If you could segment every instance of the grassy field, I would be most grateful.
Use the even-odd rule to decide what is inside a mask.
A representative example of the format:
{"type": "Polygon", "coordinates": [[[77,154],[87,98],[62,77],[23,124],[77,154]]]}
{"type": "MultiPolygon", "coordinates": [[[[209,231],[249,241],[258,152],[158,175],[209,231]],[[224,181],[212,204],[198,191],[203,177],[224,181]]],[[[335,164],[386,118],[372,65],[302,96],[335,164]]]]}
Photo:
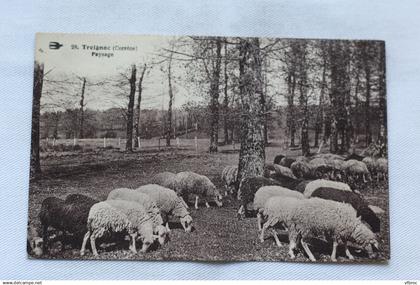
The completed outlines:
{"type": "MultiPolygon", "coordinates": [[[[29,220],[39,227],[38,216],[41,203],[46,197],[53,196],[62,198],[72,193],[81,193],[103,201],[112,189],[123,187],[134,188],[149,183],[154,174],[164,171],[178,172],[189,170],[208,176],[218,188],[222,189],[221,172],[224,166],[238,163],[238,144],[235,151],[231,145],[220,147],[219,153],[210,155],[206,151],[208,140],[198,140],[198,149],[196,153],[194,140],[185,140],[177,147],[158,149],[156,144],[145,145],[141,150],[130,153],[123,152],[118,149],[110,149],[98,148],[102,140],[97,140],[93,143],[97,146],[90,151],[45,152],[42,156],[42,163],[43,174],[40,180],[31,183],[29,197],[29,220]]],[[[274,245],[274,241],[268,233],[264,243],[259,242],[256,227],[256,218],[248,218],[244,220],[238,220],[236,214],[238,206],[237,201],[231,197],[225,197],[223,208],[212,207],[207,209],[203,204],[198,210],[190,209],[194,222],[194,229],[192,233],[186,234],[181,227],[174,223],[169,242],[162,247],[154,249],[145,254],[134,254],[128,251],[128,241],[115,245],[99,248],[99,259],[113,259],[164,260],[241,261],[249,260],[268,261],[290,260],[287,253],[287,236],[281,236],[284,245],[281,249],[274,245]]],[[[380,216],[382,228],[379,238],[382,248],[378,259],[387,259],[389,255],[388,216],[388,195],[386,185],[367,185],[365,195],[371,204],[381,207],[386,213],[380,216]]],[[[79,246],[64,245],[62,250],[54,250],[42,258],[79,258],[79,246]]],[[[320,240],[313,240],[312,250],[316,258],[324,262],[329,262],[331,246],[320,240]]],[[[269,146],[266,150],[267,161],[271,162],[276,154],[285,152],[278,146],[269,146]]],[[[355,261],[371,262],[363,253],[358,254],[353,250],[355,261]]],[[[295,261],[308,262],[309,260],[301,249],[295,261]]],[[[349,262],[340,248],[338,261],[349,262]]],[[[82,259],[95,259],[90,252],[82,259]]],[[[288,155],[297,156],[299,151],[289,152],[288,155]]],[[[59,247],[58,242],[53,247],[59,247]]]]}

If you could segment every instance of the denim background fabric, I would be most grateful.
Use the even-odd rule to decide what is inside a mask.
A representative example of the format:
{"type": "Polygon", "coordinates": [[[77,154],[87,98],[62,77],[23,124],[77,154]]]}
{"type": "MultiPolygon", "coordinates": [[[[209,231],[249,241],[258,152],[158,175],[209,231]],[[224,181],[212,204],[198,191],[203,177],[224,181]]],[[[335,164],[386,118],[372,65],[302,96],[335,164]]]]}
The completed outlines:
{"type": "Polygon", "coordinates": [[[420,183],[420,98],[418,90],[420,83],[420,1],[349,0],[253,1],[220,0],[126,1],[107,0],[97,1],[80,0],[72,1],[2,1],[0,5],[0,245],[0,278],[27,279],[191,279],[349,279],[420,279],[420,193],[419,189],[420,183]],[[186,262],[79,261],[39,260],[28,260],[26,256],[26,236],[29,160],[34,47],[35,32],[110,33],[181,35],[224,35],[293,37],[308,38],[372,39],[386,40],[387,56],[387,78],[390,178],[391,246],[391,259],[388,265],[349,265],[252,262],[221,263],[186,262]]]}

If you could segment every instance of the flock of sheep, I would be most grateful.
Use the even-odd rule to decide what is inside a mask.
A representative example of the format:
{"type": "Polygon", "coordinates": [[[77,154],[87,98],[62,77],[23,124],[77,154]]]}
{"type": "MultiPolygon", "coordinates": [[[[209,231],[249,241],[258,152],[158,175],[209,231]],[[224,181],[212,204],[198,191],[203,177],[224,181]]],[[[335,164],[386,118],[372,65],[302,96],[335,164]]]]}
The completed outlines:
{"type": "Polygon", "coordinates": [[[288,233],[289,241],[289,254],[291,258],[295,258],[294,249],[300,243],[311,261],[315,261],[315,257],[310,250],[308,244],[313,237],[333,240],[333,247],[330,260],[336,261],[337,245],[343,242],[347,258],[354,259],[347,247],[347,241],[368,253],[370,258],[375,258],[374,247],[377,251],[380,247],[375,234],[380,232],[380,220],[377,214],[384,213],[382,209],[368,204],[360,192],[363,183],[373,179],[382,180],[387,180],[387,160],[383,158],[362,157],[354,155],[345,158],[338,155],[328,154],[320,154],[312,157],[299,157],[294,159],[279,155],[275,157],[274,163],[265,165],[264,176],[252,177],[245,177],[241,182],[237,180],[238,166],[226,166],[222,173],[222,177],[227,191],[236,196],[241,203],[237,213],[239,217],[257,216],[257,226],[261,242],[263,242],[265,231],[270,228],[277,245],[282,246],[277,235],[275,228],[279,227],[288,233]],[[357,186],[359,190],[351,187],[357,186]]]}
{"type": "Polygon", "coordinates": [[[198,209],[198,197],[202,197],[209,208],[208,201],[214,201],[217,205],[222,206],[222,197],[214,185],[207,177],[191,172],[182,172],[175,174],[168,172],[156,174],[153,180],[153,184],[144,185],[136,189],[121,188],[112,190],[105,201],[99,201],[87,196],[79,194],[69,194],[65,200],[55,197],[48,197],[42,203],[39,217],[42,230],[42,237],[38,236],[36,229],[30,224],[28,231],[28,251],[34,255],[39,256],[48,251],[49,237],[47,228],[52,227],[56,230],[71,234],[73,241],[82,241],[80,252],[81,257],[85,254],[87,245],[89,240],[93,255],[97,256],[96,240],[112,235],[122,239],[129,237],[129,248],[133,253],[137,253],[136,242],[141,241],[142,247],[140,252],[146,252],[156,240],[162,246],[168,239],[170,231],[168,220],[169,216],[177,217],[186,233],[191,231],[193,221],[185,201],[191,193],[196,195],[195,205],[198,209]]]}
{"type": "MultiPolygon", "coordinates": [[[[266,230],[270,229],[277,245],[282,246],[278,237],[278,228],[289,236],[289,256],[295,258],[294,248],[300,243],[311,261],[316,261],[308,245],[313,237],[333,240],[331,260],[336,261],[338,243],[344,243],[347,258],[354,259],[347,247],[348,241],[366,251],[372,259],[375,255],[373,248],[380,248],[375,233],[380,232],[380,221],[377,216],[382,210],[377,207],[369,205],[360,192],[348,185],[357,185],[371,179],[386,179],[387,163],[385,159],[363,158],[352,157],[348,158],[330,154],[322,154],[311,158],[301,157],[294,159],[283,156],[277,156],[272,164],[266,164],[263,176],[247,177],[238,182],[237,178],[238,170],[237,166],[228,166],[223,169],[221,176],[225,186],[225,195],[234,195],[241,202],[237,213],[240,218],[256,216],[259,238],[263,243],[266,230]]],[[[152,244],[164,245],[168,240],[170,230],[168,220],[170,215],[178,218],[185,232],[191,232],[193,220],[189,212],[187,203],[189,195],[195,195],[194,208],[198,208],[199,199],[203,200],[208,208],[211,201],[222,207],[222,195],[213,183],[205,176],[188,171],[176,174],[168,172],[159,173],[152,178],[152,184],[144,185],[136,189],[119,188],[111,191],[103,202],[81,194],[70,194],[64,200],[54,197],[46,198],[42,203],[39,217],[43,234],[40,238],[33,226],[29,226],[28,235],[28,252],[39,257],[49,250],[49,227],[72,236],[72,240],[77,242],[82,257],[85,253],[89,242],[94,256],[98,255],[96,242],[110,236],[124,240],[129,239],[129,250],[137,254],[136,242],[141,241],[141,252],[146,252],[152,244]]]]}

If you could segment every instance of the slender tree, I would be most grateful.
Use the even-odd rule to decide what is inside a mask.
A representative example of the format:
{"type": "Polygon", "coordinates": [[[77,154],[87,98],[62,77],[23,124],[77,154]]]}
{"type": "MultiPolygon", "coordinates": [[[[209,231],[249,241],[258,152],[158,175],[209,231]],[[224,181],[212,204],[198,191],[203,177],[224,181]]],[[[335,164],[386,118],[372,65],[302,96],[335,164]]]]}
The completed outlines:
{"type": "Polygon", "coordinates": [[[224,137],[224,141],[225,145],[230,143],[229,136],[229,128],[228,124],[229,116],[229,107],[228,86],[228,79],[229,81],[228,72],[228,59],[227,44],[225,44],[224,47],[224,88],[223,109],[223,123],[224,137]]]}
{"type": "Polygon", "coordinates": [[[83,76],[82,81],[81,98],[79,103],[80,105],[80,127],[79,132],[80,130],[79,137],[80,138],[84,138],[84,118],[85,120],[84,113],[84,108],[86,105],[84,101],[85,101],[85,94],[86,78],[84,77],[83,76]]]}
{"type": "Polygon", "coordinates": [[[136,65],[133,64],[131,68],[131,76],[129,80],[130,88],[128,105],[127,110],[127,126],[126,131],[127,135],[126,146],[126,151],[133,151],[133,144],[132,146],[133,138],[133,128],[134,106],[135,97],[136,85],[136,65]]]}
{"type": "Polygon", "coordinates": [[[379,107],[379,117],[380,129],[378,139],[382,139],[386,142],[387,134],[387,119],[386,96],[386,80],[385,73],[386,75],[385,54],[385,42],[378,42],[378,54],[379,66],[378,85],[379,107]]]}
{"type": "Polygon", "coordinates": [[[308,98],[308,89],[309,85],[308,80],[308,66],[306,57],[307,57],[306,43],[302,41],[299,41],[296,46],[296,50],[295,53],[298,58],[297,62],[298,70],[298,79],[299,97],[299,101],[301,124],[301,147],[303,156],[307,156],[310,154],[310,150],[308,130],[309,119],[308,98]]]}
{"type": "Polygon", "coordinates": [[[218,148],[218,141],[219,123],[218,125],[219,117],[219,88],[220,80],[221,62],[221,58],[222,38],[215,38],[214,43],[216,47],[216,50],[214,62],[214,66],[212,70],[210,86],[210,109],[211,115],[210,138],[210,145],[209,150],[212,154],[212,152],[217,152],[218,148]]]}
{"type": "Polygon", "coordinates": [[[166,120],[166,146],[170,146],[171,135],[172,127],[172,106],[174,98],[172,80],[172,67],[173,51],[170,51],[168,62],[168,68],[167,72],[168,78],[168,88],[169,98],[167,115],[166,120]]]}
{"type": "Polygon", "coordinates": [[[40,116],[41,98],[43,85],[44,75],[44,65],[35,61],[34,70],[33,97],[32,112],[32,118],[31,141],[31,149],[30,170],[31,178],[35,179],[41,174],[40,157],[39,153],[40,149],[40,116]]]}
{"type": "Polygon", "coordinates": [[[134,145],[134,147],[139,147],[139,143],[138,141],[140,137],[140,131],[141,119],[140,115],[141,109],[141,105],[143,86],[143,80],[147,67],[146,63],[144,65],[140,75],[138,82],[138,93],[136,109],[136,115],[135,120],[134,127],[136,134],[136,139],[134,145]]]}

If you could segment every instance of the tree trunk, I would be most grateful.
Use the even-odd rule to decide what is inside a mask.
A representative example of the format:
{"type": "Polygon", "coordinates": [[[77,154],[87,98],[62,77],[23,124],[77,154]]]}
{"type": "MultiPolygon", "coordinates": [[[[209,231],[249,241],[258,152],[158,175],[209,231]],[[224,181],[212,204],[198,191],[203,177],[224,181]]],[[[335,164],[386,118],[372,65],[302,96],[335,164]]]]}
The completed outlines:
{"type": "Polygon", "coordinates": [[[257,176],[262,176],[265,162],[265,155],[264,132],[263,128],[264,124],[263,101],[261,103],[263,82],[262,77],[262,67],[259,43],[259,38],[240,39],[239,52],[240,85],[242,125],[241,132],[241,144],[239,157],[238,176],[238,181],[241,181],[244,177],[257,176]]]}
{"type": "MultiPolygon", "coordinates": [[[[326,85],[326,79],[327,61],[325,55],[323,61],[322,73],[321,86],[318,111],[317,116],[315,132],[315,138],[314,147],[318,147],[319,143],[319,135],[322,131],[325,124],[325,120],[324,101],[326,85]]],[[[325,141],[325,128],[324,130],[324,143],[325,141]]]]}
{"type": "Polygon", "coordinates": [[[223,112],[223,116],[224,136],[224,143],[225,145],[229,144],[229,130],[228,126],[229,110],[228,88],[228,75],[227,68],[228,64],[227,51],[227,44],[225,44],[224,47],[224,53],[225,57],[224,62],[224,91],[223,112]]]}
{"type": "Polygon", "coordinates": [[[132,64],[131,77],[129,80],[130,86],[129,100],[127,110],[127,127],[126,134],[127,132],[126,138],[127,136],[126,145],[126,151],[133,151],[133,147],[132,143],[133,139],[133,119],[135,95],[136,87],[136,66],[132,64]]]}
{"type": "Polygon", "coordinates": [[[80,131],[79,138],[83,139],[84,137],[84,105],[85,107],[84,101],[85,87],[86,83],[86,79],[84,76],[83,80],[81,93],[80,108],[80,131]]]}
{"type": "Polygon", "coordinates": [[[218,150],[219,115],[219,85],[220,81],[221,59],[221,53],[222,41],[220,37],[215,40],[216,47],[216,51],[215,60],[210,86],[210,95],[211,99],[210,106],[211,115],[210,138],[210,142],[209,151],[210,153],[217,152],[218,150]]]}
{"type": "Polygon", "coordinates": [[[365,67],[365,71],[366,91],[365,112],[365,130],[366,146],[369,146],[372,141],[372,136],[370,126],[370,110],[371,90],[371,84],[370,79],[371,81],[370,67],[368,62],[366,62],[365,67]]]}
{"type": "Polygon", "coordinates": [[[307,85],[306,54],[305,45],[299,47],[299,62],[298,60],[299,68],[299,89],[300,95],[299,99],[300,111],[300,115],[302,119],[301,130],[301,147],[303,156],[308,156],[310,153],[310,149],[308,131],[308,123],[309,119],[307,85]]]}
{"type": "Polygon", "coordinates": [[[294,72],[291,72],[287,78],[288,92],[288,100],[287,113],[287,120],[288,130],[290,138],[290,146],[292,147],[296,147],[295,140],[296,127],[295,122],[294,97],[295,93],[296,79],[294,72]]]}
{"type": "Polygon", "coordinates": [[[138,148],[139,146],[138,138],[140,137],[140,121],[141,117],[140,114],[141,110],[142,90],[142,84],[145,72],[147,67],[145,63],[141,74],[139,78],[138,85],[138,95],[136,109],[136,115],[134,128],[136,133],[136,138],[134,142],[134,147],[138,148]]]}
{"type": "Polygon", "coordinates": [[[169,99],[167,116],[166,133],[166,146],[170,146],[171,135],[172,123],[172,111],[173,95],[172,82],[171,71],[171,67],[173,54],[171,51],[168,66],[168,83],[169,99]]]}
{"type": "Polygon", "coordinates": [[[378,137],[378,140],[382,140],[386,147],[387,143],[387,118],[386,95],[386,76],[385,53],[385,43],[380,43],[379,50],[379,80],[378,84],[379,84],[378,88],[379,102],[379,115],[380,129],[378,137]]]}
{"type": "Polygon", "coordinates": [[[40,152],[40,108],[44,74],[44,65],[37,62],[35,62],[34,73],[33,93],[32,116],[31,142],[30,172],[31,179],[35,179],[41,174],[40,157],[39,150],[40,152]]]}
{"type": "Polygon", "coordinates": [[[356,115],[354,119],[354,126],[352,136],[353,134],[353,141],[356,145],[358,142],[358,136],[360,129],[359,106],[359,97],[358,99],[360,85],[360,81],[359,74],[356,75],[355,94],[354,96],[355,100],[355,111],[356,115]]]}

